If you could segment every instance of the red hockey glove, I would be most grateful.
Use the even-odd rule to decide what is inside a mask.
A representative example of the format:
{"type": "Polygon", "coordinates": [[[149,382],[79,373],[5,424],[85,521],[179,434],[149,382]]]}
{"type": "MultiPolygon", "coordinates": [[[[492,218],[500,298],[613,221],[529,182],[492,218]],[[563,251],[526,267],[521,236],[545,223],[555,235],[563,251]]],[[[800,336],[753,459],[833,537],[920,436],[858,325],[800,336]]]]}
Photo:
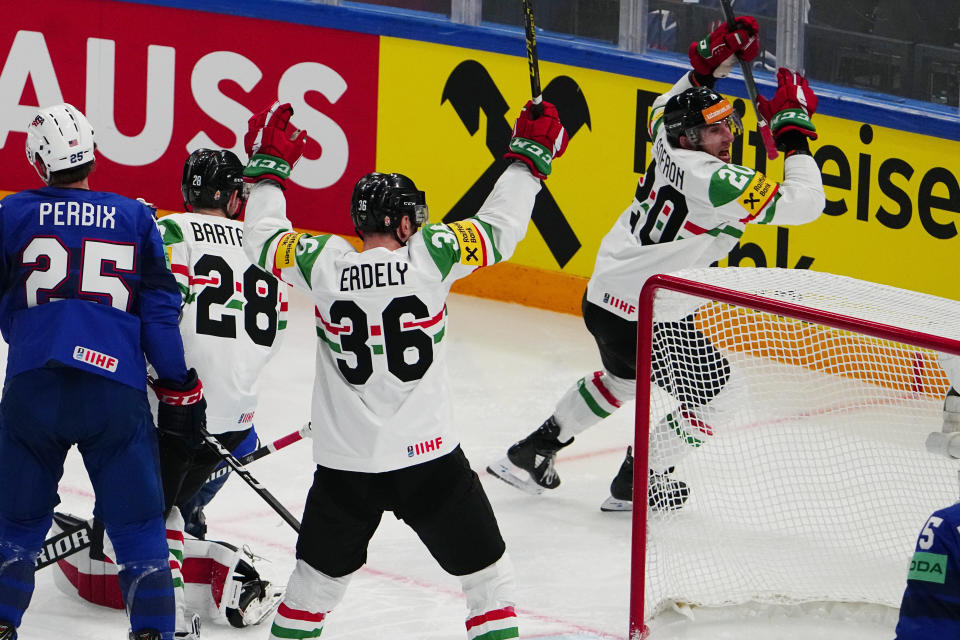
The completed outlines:
{"type": "Polygon", "coordinates": [[[777,72],[778,88],[772,100],[759,95],[757,107],[761,115],[768,121],[778,149],[787,150],[789,140],[799,138],[793,132],[814,140],[819,136],[810,118],[816,110],[818,99],[805,78],[801,74],[782,67],[777,72]]]}
{"type": "Polygon", "coordinates": [[[201,430],[205,425],[205,417],[206,401],[203,395],[202,385],[195,369],[189,369],[186,381],[181,383],[165,379],[155,380],[150,378],[150,384],[159,401],[157,421],[157,427],[159,431],[180,437],[192,444],[197,444],[203,441],[201,430]]]}
{"type": "Polygon", "coordinates": [[[553,159],[563,154],[569,141],[568,135],[560,120],[556,107],[549,102],[542,102],[543,111],[541,116],[531,120],[533,101],[528,101],[516,121],[513,130],[513,136],[509,144],[509,149],[503,157],[519,160],[527,164],[532,174],[541,179],[545,179],[551,172],[553,159]]]}
{"type": "Polygon", "coordinates": [[[741,16],[736,19],[736,29],[732,29],[724,22],[701,41],[690,43],[689,56],[694,71],[703,76],[725,77],[732,67],[732,61],[718,72],[718,68],[737,54],[745,61],[752,61],[759,54],[759,27],[757,22],[752,16],[741,16]]]}
{"type": "Polygon", "coordinates": [[[293,111],[289,102],[281,105],[274,105],[268,109],[251,117],[248,122],[248,131],[244,138],[244,145],[250,159],[243,173],[244,179],[248,182],[258,182],[264,179],[269,179],[284,187],[292,169],[302,154],[306,140],[307,132],[296,128],[290,121],[293,111]]]}

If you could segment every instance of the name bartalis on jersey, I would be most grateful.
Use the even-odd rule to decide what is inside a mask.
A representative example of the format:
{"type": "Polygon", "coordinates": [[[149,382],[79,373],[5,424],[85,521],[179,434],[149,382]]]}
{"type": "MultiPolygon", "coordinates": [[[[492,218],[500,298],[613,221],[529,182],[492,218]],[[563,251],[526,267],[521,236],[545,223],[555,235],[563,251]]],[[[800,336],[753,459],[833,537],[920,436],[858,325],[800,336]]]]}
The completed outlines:
{"type": "Polygon", "coordinates": [[[340,291],[350,291],[381,287],[405,285],[405,274],[409,268],[408,264],[397,262],[377,262],[370,264],[351,265],[343,268],[340,279],[340,291]]]}
{"type": "Polygon", "coordinates": [[[56,202],[41,202],[39,210],[39,225],[46,225],[51,224],[57,226],[82,226],[115,229],[115,221],[116,207],[75,201],[60,201],[56,202]]]}
{"type": "Polygon", "coordinates": [[[214,222],[199,222],[191,221],[190,225],[195,241],[238,246],[242,246],[242,229],[231,226],[218,224],[214,222]]]}
{"type": "Polygon", "coordinates": [[[683,189],[684,176],[684,172],[673,160],[664,144],[662,138],[658,137],[653,151],[655,156],[660,173],[672,183],[678,189],[683,189]]]}

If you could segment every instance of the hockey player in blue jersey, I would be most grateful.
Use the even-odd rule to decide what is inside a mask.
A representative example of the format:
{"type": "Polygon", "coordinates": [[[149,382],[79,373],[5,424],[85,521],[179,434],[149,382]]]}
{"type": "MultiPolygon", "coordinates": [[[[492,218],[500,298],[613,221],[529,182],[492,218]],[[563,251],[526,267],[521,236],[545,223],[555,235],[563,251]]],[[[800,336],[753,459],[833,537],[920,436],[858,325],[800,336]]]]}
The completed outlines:
{"type": "Polygon", "coordinates": [[[158,374],[152,385],[160,401],[158,428],[197,437],[205,415],[202,388],[195,371],[186,369],[178,323],[180,296],[174,277],[166,266],[163,245],[150,209],[142,203],[111,193],[89,190],[88,178],[95,165],[94,131],[84,115],[67,103],[39,110],[27,130],[26,155],[47,186],[7,196],[0,203],[0,331],[10,347],[0,410],[0,640],[13,640],[34,590],[34,562],[50,526],[65,457],[72,444],[78,445],[96,495],[95,515],[104,522],[116,550],[122,592],[131,623],[130,637],[136,640],[172,640],[174,619],[173,586],[168,564],[157,456],[157,438],[146,395],[146,356],[158,374]]]}
{"type": "Polygon", "coordinates": [[[960,638],[960,502],[932,513],[920,533],[910,566],[896,630],[896,640],[928,640],[934,638],[960,638]]]}
{"type": "MultiPolygon", "coordinates": [[[[896,629],[896,640],[926,640],[930,638],[960,638],[960,502],[930,514],[920,533],[910,565],[896,629]]],[[[960,357],[940,352],[939,361],[952,384],[944,399],[942,432],[930,434],[927,441],[927,451],[940,453],[954,459],[958,457],[952,442],[960,428],[960,395],[955,388],[960,380],[960,357]]]]}

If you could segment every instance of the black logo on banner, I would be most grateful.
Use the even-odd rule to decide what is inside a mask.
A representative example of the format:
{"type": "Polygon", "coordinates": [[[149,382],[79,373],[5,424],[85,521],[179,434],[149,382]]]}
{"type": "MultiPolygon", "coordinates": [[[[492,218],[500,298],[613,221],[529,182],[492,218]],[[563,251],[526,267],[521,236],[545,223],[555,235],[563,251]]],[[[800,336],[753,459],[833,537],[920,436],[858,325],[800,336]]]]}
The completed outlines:
{"type": "MultiPolygon", "coordinates": [[[[493,157],[493,161],[444,217],[443,222],[447,223],[468,218],[476,213],[509,162],[502,157],[506,151],[512,134],[512,121],[507,119],[508,105],[486,69],[478,61],[468,60],[459,64],[451,73],[444,86],[440,104],[449,101],[469,133],[473,135],[479,130],[481,112],[485,115],[487,124],[485,145],[493,157]]],[[[564,266],[580,248],[581,244],[545,183],[537,198],[531,219],[560,267],[564,266]]],[[[585,125],[590,129],[590,117],[587,103],[577,83],[566,75],[553,78],[543,91],[543,99],[555,105],[570,139],[585,125]]]]}

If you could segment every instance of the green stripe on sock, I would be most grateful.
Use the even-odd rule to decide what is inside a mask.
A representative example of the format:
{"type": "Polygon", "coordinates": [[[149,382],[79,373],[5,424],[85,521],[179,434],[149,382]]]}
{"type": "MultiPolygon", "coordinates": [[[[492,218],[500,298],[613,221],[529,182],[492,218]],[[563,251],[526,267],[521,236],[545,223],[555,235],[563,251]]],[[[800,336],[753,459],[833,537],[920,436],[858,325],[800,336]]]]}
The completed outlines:
{"type": "Polygon", "coordinates": [[[581,378],[577,383],[579,392],[588,406],[594,414],[602,418],[609,417],[610,413],[604,410],[594,399],[586,388],[585,379],[581,378]]]}
{"type": "Polygon", "coordinates": [[[475,637],[474,640],[504,640],[512,638],[520,638],[517,626],[505,629],[497,630],[493,630],[475,637]]]}
{"type": "Polygon", "coordinates": [[[322,627],[311,630],[299,630],[291,629],[279,626],[277,623],[274,623],[271,629],[271,635],[279,638],[298,639],[319,637],[322,632],[322,627]]]}
{"type": "Polygon", "coordinates": [[[687,432],[681,427],[680,422],[674,415],[672,412],[667,417],[667,423],[684,442],[693,447],[700,447],[704,441],[693,436],[687,432]]]}

